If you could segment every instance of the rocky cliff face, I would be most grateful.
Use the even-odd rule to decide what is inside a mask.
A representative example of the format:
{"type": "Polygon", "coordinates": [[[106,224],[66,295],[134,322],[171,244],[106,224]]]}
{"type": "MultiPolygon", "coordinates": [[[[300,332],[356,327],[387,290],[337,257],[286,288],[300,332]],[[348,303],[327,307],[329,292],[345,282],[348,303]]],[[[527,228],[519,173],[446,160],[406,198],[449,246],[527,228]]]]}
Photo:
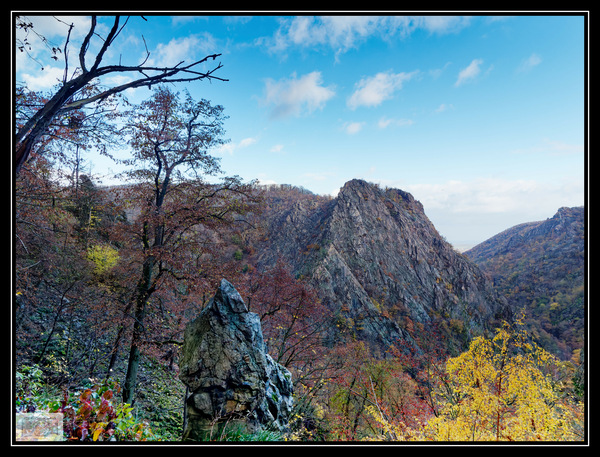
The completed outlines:
{"type": "Polygon", "coordinates": [[[351,337],[367,341],[374,351],[385,351],[389,345],[397,341],[412,344],[407,327],[415,323],[445,322],[454,325],[456,336],[466,338],[481,331],[496,319],[510,316],[510,310],[506,302],[496,295],[477,266],[471,261],[454,250],[438,233],[425,214],[422,205],[409,194],[397,189],[384,189],[361,180],[352,180],[345,185],[335,199],[328,201],[307,198],[297,201],[286,209],[268,213],[268,241],[260,250],[260,263],[271,264],[280,256],[290,263],[297,274],[310,279],[336,317],[336,339],[351,337]]]}

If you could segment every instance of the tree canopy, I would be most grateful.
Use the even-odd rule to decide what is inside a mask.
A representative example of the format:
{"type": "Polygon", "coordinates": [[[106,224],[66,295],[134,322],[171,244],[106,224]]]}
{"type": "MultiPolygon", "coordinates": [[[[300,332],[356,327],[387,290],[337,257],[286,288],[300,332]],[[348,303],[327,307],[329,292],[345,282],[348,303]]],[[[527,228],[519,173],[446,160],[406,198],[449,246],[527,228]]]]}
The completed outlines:
{"type": "MultiPolygon", "coordinates": [[[[68,32],[63,47],[52,47],[53,57],[57,60],[59,51],[64,59],[64,71],[62,81],[54,94],[29,113],[16,127],[14,139],[14,165],[16,173],[19,173],[23,165],[28,159],[32,150],[37,146],[42,137],[48,133],[51,126],[59,118],[68,116],[73,112],[92,105],[97,106],[111,97],[128,89],[146,86],[150,88],[154,85],[165,83],[187,83],[207,79],[227,80],[213,74],[222,67],[220,63],[205,71],[199,69],[200,65],[209,61],[215,61],[221,54],[212,54],[191,63],[180,62],[175,65],[161,67],[146,65],[150,54],[147,50],[140,63],[135,65],[123,65],[121,61],[110,63],[105,62],[108,50],[118,38],[131,17],[114,16],[112,25],[105,36],[101,36],[98,30],[98,18],[94,14],[91,18],[89,30],[78,47],[76,68],[69,68],[69,60],[70,48],[75,45],[70,41],[73,24],[68,25],[68,32]],[[116,74],[130,75],[132,80],[122,84],[108,85],[105,77],[116,74]],[[95,55],[89,55],[92,41],[100,41],[99,49],[95,55]]],[[[32,29],[34,25],[21,16],[15,16],[15,27],[26,30],[32,29]]],[[[26,49],[27,43],[15,43],[22,52],[26,49]]]]}

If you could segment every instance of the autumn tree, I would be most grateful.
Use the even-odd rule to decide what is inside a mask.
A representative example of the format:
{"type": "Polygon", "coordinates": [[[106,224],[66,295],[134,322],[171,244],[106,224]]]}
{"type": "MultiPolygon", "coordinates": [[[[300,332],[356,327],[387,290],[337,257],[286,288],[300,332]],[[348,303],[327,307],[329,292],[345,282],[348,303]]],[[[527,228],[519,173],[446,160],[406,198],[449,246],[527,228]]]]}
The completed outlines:
{"type": "Polygon", "coordinates": [[[288,368],[307,366],[310,360],[323,345],[324,335],[329,323],[329,314],[326,308],[322,305],[317,293],[309,284],[294,277],[291,273],[291,267],[280,259],[273,268],[265,268],[248,275],[244,285],[249,309],[259,315],[270,353],[277,362],[288,368]]]}
{"type": "Polygon", "coordinates": [[[26,167],[15,182],[14,267],[14,281],[16,297],[14,329],[17,364],[40,364],[50,380],[67,383],[80,376],[95,376],[97,371],[104,363],[104,348],[110,334],[109,323],[113,308],[112,300],[105,300],[109,277],[114,260],[108,255],[115,250],[101,233],[105,226],[115,220],[117,212],[109,202],[103,200],[98,190],[88,178],[82,176],[78,186],[71,186],[59,181],[52,165],[45,157],[39,156],[26,167]]]}
{"type": "MultiPolygon", "coordinates": [[[[26,115],[24,119],[16,125],[14,139],[14,170],[18,174],[34,150],[39,154],[44,153],[39,141],[52,130],[52,124],[81,125],[82,118],[72,114],[91,107],[93,112],[103,111],[106,101],[128,89],[147,87],[163,83],[192,82],[202,80],[225,80],[212,74],[222,67],[220,63],[212,68],[204,69],[202,63],[213,61],[221,54],[213,54],[196,61],[186,64],[182,61],[172,66],[156,66],[147,64],[150,54],[146,49],[146,54],[133,65],[122,64],[120,55],[117,62],[104,62],[110,54],[109,49],[117,40],[131,17],[114,16],[106,34],[102,37],[97,16],[91,16],[89,29],[83,40],[75,50],[76,60],[69,59],[74,44],[70,39],[75,24],[62,23],[67,29],[64,45],[51,47],[53,60],[64,60],[64,70],[62,80],[54,93],[35,106],[29,105],[27,110],[22,110],[26,115]],[[109,84],[109,78],[116,75],[127,76],[128,82],[120,84],[109,84]],[[99,49],[94,55],[90,55],[90,49],[99,49]]],[[[28,34],[35,30],[33,22],[22,16],[15,16],[14,30],[28,34]]],[[[26,34],[25,38],[16,38],[15,44],[18,50],[25,52],[32,46],[26,34]]]]}
{"type": "Polygon", "coordinates": [[[351,440],[373,439],[382,440],[397,440],[424,422],[431,416],[429,407],[421,396],[417,381],[410,376],[399,359],[390,357],[378,358],[371,355],[363,342],[352,342],[337,346],[332,352],[341,362],[339,369],[333,373],[328,385],[327,414],[332,436],[336,439],[351,440]],[[384,427],[380,424],[393,423],[397,428],[384,427]]]}
{"type": "Polygon", "coordinates": [[[44,161],[37,161],[35,173],[25,173],[15,186],[15,271],[16,300],[15,313],[15,330],[18,355],[38,363],[45,360],[45,357],[56,338],[60,321],[73,309],[74,299],[81,290],[80,286],[84,280],[81,267],[82,261],[76,254],[77,250],[72,241],[72,233],[73,219],[62,203],[65,198],[65,193],[51,177],[51,167],[44,161]]]}
{"type": "Polygon", "coordinates": [[[253,208],[256,202],[252,192],[253,184],[242,184],[237,177],[225,178],[217,184],[207,183],[205,178],[222,174],[218,160],[210,154],[211,149],[223,143],[223,107],[211,105],[207,100],[195,101],[188,93],[184,97],[162,86],[155,90],[153,96],[131,111],[128,124],[132,158],[126,163],[133,168],[128,172],[134,183],[126,191],[129,198],[139,212],[134,225],[122,224],[123,240],[132,239],[134,243],[127,243],[128,263],[138,270],[130,300],[123,314],[132,318],[133,326],[127,372],[123,388],[124,401],[132,404],[143,343],[148,340],[152,329],[164,328],[155,320],[162,315],[167,316],[164,304],[177,299],[168,295],[188,296],[209,279],[212,268],[210,251],[218,242],[218,228],[235,222],[236,218],[253,208]]]}
{"type": "Polygon", "coordinates": [[[437,414],[421,427],[414,428],[408,433],[392,421],[387,420],[376,412],[372,412],[386,430],[393,430],[403,439],[447,441],[574,441],[582,439],[578,432],[582,406],[561,395],[560,386],[554,376],[558,365],[557,359],[535,344],[517,321],[514,327],[507,324],[497,330],[493,338],[478,337],[473,339],[468,350],[462,354],[447,361],[443,382],[439,383],[433,394],[438,403],[437,414]]]}
{"type": "Polygon", "coordinates": [[[400,344],[392,345],[388,351],[396,360],[400,368],[400,373],[405,373],[415,381],[415,393],[420,400],[421,404],[426,409],[422,412],[421,419],[433,415],[438,415],[439,404],[434,396],[434,392],[441,389],[447,389],[445,373],[445,364],[450,355],[450,349],[447,343],[449,339],[444,337],[439,325],[434,322],[424,323],[414,322],[405,315],[404,322],[408,323],[409,334],[412,339],[410,343],[405,341],[400,344]]]}

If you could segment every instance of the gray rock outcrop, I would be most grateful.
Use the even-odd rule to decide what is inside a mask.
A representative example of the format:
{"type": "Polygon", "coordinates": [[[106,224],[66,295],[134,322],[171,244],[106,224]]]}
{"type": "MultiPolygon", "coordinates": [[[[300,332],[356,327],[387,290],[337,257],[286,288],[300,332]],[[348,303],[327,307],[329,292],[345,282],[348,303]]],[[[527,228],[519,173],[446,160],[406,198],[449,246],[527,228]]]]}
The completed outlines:
{"type": "Polygon", "coordinates": [[[200,315],[186,326],[179,377],[187,387],[183,440],[198,440],[217,439],[226,432],[225,427],[240,427],[250,433],[263,429],[282,431],[286,429],[292,406],[292,385],[290,372],[272,359],[266,351],[259,316],[249,312],[240,295],[230,283],[223,279],[213,299],[200,315]]]}
{"type": "Polygon", "coordinates": [[[356,178],[346,183],[334,199],[325,202],[322,197],[305,195],[289,199],[291,203],[271,201],[267,212],[263,216],[267,222],[267,241],[256,250],[260,253],[258,268],[271,267],[281,258],[291,266],[293,274],[307,278],[319,293],[319,298],[335,317],[331,339],[331,345],[350,340],[366,341],[373,354],[384,355],[391,345],[412,347],[411,328],[416,324],[426,326],[443,325],[459,352],[470,338],[498,325],[500,321],[512,318],[510,304],[500,297],[475,263],[459,253],[440,235],[426,215],[422,204],[410,194],[398,189],[380,187],[356,178]]]}

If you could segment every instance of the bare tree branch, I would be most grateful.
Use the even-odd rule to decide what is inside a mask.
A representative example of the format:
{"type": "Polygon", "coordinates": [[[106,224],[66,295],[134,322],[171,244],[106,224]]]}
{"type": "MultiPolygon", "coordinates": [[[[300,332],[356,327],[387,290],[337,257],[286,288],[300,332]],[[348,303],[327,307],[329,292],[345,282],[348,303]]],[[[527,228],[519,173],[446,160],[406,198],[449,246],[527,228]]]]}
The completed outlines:
{"type": "MultiPolygon", "coordinates": [[[[209,55],[188,65],[182,66],[183,62],[171,67],[144,66],[150,54],[146,48],[146,57],[140,65],[135,66],[113,65],[100,66],[106,52],[128,22],[128,17],[120,26],[120,17],[116,16],[111,29],[95,57],[93,66],[88,70],[85,62],[91,39],[96,33],[97,17],[92,15],[90,28],[79,49],[79,65],[82,73],[67,82],[67,63],[65,58],[65,70],[62,86],[46,104],[31,116],[27,122],[19,129],[14,138],[15,146],[15,173],[19,173],[22,166],[28,159],[30,152],[40,138],[47,133],[48,128],[55,117],[72,110],[78,109],[95,102],[99,102],[113,95],[124,91],[128,89],[164,83],[175,83],[199,81],[204,79],[226,81],[228,79],[217,77],[213,73],[223,67],[221,63],[207,71],[198,71],[197,66],[210,60],[215,61],[220,54],[209,55]],[[95,79],[114,73],[125,73],[142,74],[139,78],[124,84],[107,89],[91,97],[74,100],[76,95],[95,79]]],[[[70,29],[65,46],[65,56],[70,34],[70,29]]]]}

